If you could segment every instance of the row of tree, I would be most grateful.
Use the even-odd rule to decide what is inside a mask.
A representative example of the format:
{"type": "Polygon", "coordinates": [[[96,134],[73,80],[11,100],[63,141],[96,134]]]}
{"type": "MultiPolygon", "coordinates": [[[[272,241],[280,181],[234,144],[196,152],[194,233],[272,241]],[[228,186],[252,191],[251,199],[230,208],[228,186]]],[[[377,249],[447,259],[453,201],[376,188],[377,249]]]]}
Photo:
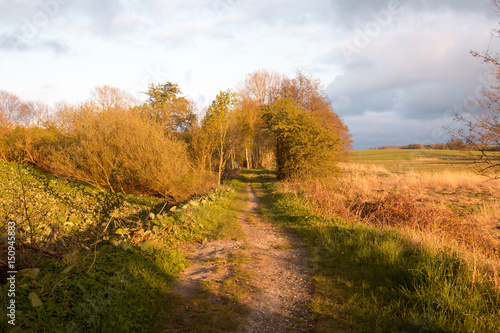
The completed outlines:
{"type": "Polygon", "coordinates": [[[176,83],[151,84],[146,92],[147,100],[142,104],[126,92],[109,86],[98,87],[93,90],[89,99],[76,105],[58,104],[51,108],[41,103],[27,102],[8,92],[0,91],[0,158],[33,164],[58,175],[80,179],[100,188],[123,192],[138,192],[164,196],[176,200],[181,200],[220,184],[233,170],[242,167],[267,167],[275,164],[279,179],[309,176],[317,177],[333,172],[338,161],[345,158],[351,144],[348,128],[333,111],[332,105],[322,88],[318,80],[299,72],[292,79],[270,71],[258,71],[248,75],[235,91],[221,91],[207,109],[200,113],[193,101],[183,95],[176,83]]]}
{"type": "MultiPolygon", "coordinates": [[[[375,148],[371,148],[368,150],[377,150],[400,149],[419,149],[442,150],[465,150],[469,148],[464,142],[463,140],[459,139],[453,139],[446,143],[442,143],[422,144],[416,143],[400,146],[380,146],[375,148]]],[[[496,150],[496,148],[492,146],[491,150],[496,150]]]]}

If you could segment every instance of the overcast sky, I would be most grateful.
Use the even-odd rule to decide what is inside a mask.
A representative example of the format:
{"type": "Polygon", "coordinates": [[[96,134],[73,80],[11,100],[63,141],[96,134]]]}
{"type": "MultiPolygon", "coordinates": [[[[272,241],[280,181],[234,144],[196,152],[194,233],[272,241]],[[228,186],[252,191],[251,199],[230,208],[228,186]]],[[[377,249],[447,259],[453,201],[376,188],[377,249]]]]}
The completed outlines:
{"type": "Polygon", "coordinates": [[[249,73],[263,68],[292,76],[298,68],[319,77],[332,100],[335,110],[352,130],[355,150],[374,146],[440,142],[446,141],[442,127],[452,124],[450,115],[487,80],[482,72],[484,65],[469,55],[470,50],[485,51],[490,41],[490,30],[498,27],[498,18],[488,0],[253,0],[84,0],[0,0],[0,88],[28,100],[40,100],[51,104],[61,100],[76,102],[85,100],[94,87],[105,84],[123,89],[141,97],[148,84],[170,81],[179,84],[182,92],[195,100],[201,108],[209,104],[219,91],[234,88],[249,73]]]}

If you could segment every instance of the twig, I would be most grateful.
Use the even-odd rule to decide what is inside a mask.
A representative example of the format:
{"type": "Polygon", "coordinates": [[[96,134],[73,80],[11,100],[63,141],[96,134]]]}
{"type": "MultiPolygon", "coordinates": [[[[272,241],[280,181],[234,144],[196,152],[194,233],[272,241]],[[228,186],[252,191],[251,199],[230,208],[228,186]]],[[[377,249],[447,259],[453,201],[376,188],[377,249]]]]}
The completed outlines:
{"type": "Polygon", "coordinates": [[[87,271],[86,273],[89,274],[95,263],[97,258],[97,244],[101,241],[97,240],[94,247],[94,257],[93,261],[91,265],[87,271]]]}
{"type": "Polygon", "coordinates": [[[59,256],[57,253],[50,250],[33,244],[20,242],[22,245],[28,248],[38,251],[42,252],[51,256],[57,257],[59,256]]]}
{"type": "Polygon", "coordinates": [[[156,215],[160,215],[161,214],[168,203],[168,201],[165,202],[165,203],[158,214],[156,215]]]}
{"type": "Polygon", "coordinates": [[[20,168],[20,164],[18,163],[17,162],[17,166],[20,180],[22,193],[23,199],[23,204],[24,212],[30,228],[30,240],[32,244],[33,242],[33,228],[31,220],[29,216],[27,207],[26,202],[26,194],[24,186],[24,183],[21,170],[20,168]]]}
{"type": "Polygon", "coordinates": [[[105,228],[101,234],[104,235],[107,230],[107,229],[109,226],[113,218],[114,217],[110,217],[110,218],[105,228]]]}
{"type": "Polygon", "coordinates": [[[67,279],[73,276],[72,275],[72,274],[69,275],[62,278],[58,281],[56,283],[51,290],[48,297],[50,298],[58,285],[60,283],[66,279],[67,279]]]}
{"type": "Polygon", "coordinates": [[[103,235],[104,235],[108,228],[113,218],[111,216],[105,228],[102,233],[99,234],[98,232],[96,235],[96,241],[94,247],[94,258],[92,263],[87,271],[87,275],[90,272],[94,265],[96,261],[97,257],[97,245],[100,241],[99,238],[103,235]]]}

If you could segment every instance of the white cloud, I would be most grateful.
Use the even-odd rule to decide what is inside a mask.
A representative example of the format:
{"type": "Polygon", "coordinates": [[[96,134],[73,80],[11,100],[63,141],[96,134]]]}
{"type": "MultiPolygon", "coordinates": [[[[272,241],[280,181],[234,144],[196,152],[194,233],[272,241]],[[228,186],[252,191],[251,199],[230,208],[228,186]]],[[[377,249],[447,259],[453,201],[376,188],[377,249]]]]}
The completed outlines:
{"type": "Polygon", "coordinates": [[[114,27],[118,29],[135,30],[139,27],[147,25],[147,18],[144,17],[133,13],[124,13],[114,17],[112,23],[114,27]]]}

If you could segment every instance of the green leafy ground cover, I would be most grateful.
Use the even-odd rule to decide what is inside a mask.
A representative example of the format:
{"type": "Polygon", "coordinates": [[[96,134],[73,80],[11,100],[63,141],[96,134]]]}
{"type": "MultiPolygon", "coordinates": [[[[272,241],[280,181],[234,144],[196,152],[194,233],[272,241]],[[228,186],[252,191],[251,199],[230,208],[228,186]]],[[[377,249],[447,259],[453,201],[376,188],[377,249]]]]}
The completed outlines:
{"type": "MultiPolygon", "coordinates": [[[[234,206],[244,199],[234,190],[235,182],[223,186],[204,197],[197,198],[178,206],[171,207],[165,200],[153,197],[115,194],[98,190],[78,182],[52,177],[37,169],[10,163],[0,162],[0,229],[2,236],[0,245],[4,245],[7,221],[15,221],[17,226],[17,256],[16,325],[14,329],[7,321],[6,310],[8,302],[7,285],[0,283],[0,331],[39,332],[144,332],[160,329],[164,318],[168,317],[179,303],[178,297],[170,292],[170,288],[178,273],[188,265],[184,254],[179,248],[183,243],[192,241],[203,242],[211,239],[236,236],[239,232],[234,206]],[[39,246],[57,254],[51,256],[44,252],[34,251],[20,245],[20,241],[39,246]]],[[[2,259],[7,258],[3,250],[2,259]]]]}
{"type": "Polygon", "coordinates": [[[340,218],[326,218],[315,212],[311,204],[299,196],[285,192],[280,185],[273,181],[273,174],[261,172],[260,178],[255,178],[252,186],[261,200],[263,214],[268,218],[300,235],[309,247],[313,256],[315,290],[312,303],[316,332],[500,332],[500,301],[498,290],[471,264],[458,254],[442,250],[435,251],[405,239],[396,228],[382,229],[371,227],[359,222],[350,223],[340,218]]]}

